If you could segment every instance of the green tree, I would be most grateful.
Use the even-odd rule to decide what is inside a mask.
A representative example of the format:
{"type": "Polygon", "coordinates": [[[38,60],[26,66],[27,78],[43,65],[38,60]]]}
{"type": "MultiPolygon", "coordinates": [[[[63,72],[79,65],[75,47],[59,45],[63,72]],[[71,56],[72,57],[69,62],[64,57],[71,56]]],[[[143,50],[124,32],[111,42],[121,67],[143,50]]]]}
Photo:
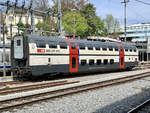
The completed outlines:
{"type": "Polygon", "coordinates": [[[88,26],[88,29],[86,33],[86,36],[92,36],[99,35],[103,33],[105,28],[104,27],[104,22],[100,19],[101,18],[97,16],[96,13],[96,8],[92,5],[94,4],[90,4],[90,3],[85,5],[81,8],[80,12],[82,16],[86,18],[88,26]]]}
{"type": "Polygon", "coordinates": [[[42,22],[38,22],[40,23],[36,24],[36,28],[39,30],[45,31],[49,31],[46,33],[44,34],[47,36],[51,35],[49,34],[51,33],[47,33],[50,32],[51,32],[53,28],[48,22],[44,21],[42,22]]]}
{"type": "Polygon", "coordinates": [[[81,37],[85,36],[86,33],[88,29],[87,30],[88,27],[86,19],[84,17],[83,18],[79,12],[68,12],[65,16],[64,14],[63,21],[63,26],[65,30],[68,34],[74,35],[75,34],[77,36],[81,36],[81,37]]]}
{"type": "Polygon", "coordinates": [[[20,29],[23,31],[25,30],[25,25],[20,21],[20,23],[19,21],[17,25],[19,28],[20,29]]]}
{"type": "Polygon", "coordinates": [[[104,19],[104,23],[107,30],[108,34],[113,34],[111,33],[116,34],[118,32],[119,32],[120,25],[118,20],[114,18],[111,14],[106,15],[106,18],[104,19]]]}

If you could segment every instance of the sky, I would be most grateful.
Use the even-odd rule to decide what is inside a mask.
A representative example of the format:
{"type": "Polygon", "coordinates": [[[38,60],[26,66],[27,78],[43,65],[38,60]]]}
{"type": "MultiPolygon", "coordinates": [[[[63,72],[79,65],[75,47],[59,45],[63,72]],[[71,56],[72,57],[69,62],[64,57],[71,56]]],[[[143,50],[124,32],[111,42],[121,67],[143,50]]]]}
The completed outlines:
{"type": "MultiPolygon", "coordinates": [[[[96,11],[97,15],[101,17],[103,19],[107,14],[111,14],[115,17],[114,18],[118,19],[121,25],[125,24],[124,23],[124,6],[121,2],[125,1],[123,0],[89,0],[89,3],[95,4],[93,5],[96,7],[96,11]]],[[[135,0],[130,0],[128,4],[127,5],[127,23],[128,25],[131,24],[141,23],[150,22],[150,5],[146,5],[138,2],[135,0]]],[[[150,0],[140,0],[147,3],[150,3],[150,0]]],[[[19,4],[21,5],[21,4],[23,0],[18,0],[19,4]]],[[[0,0],[0,2],[5,2],[8,0],[0,0]]],[[[15,2],[15,0],[10,0],[11,2],[15,2]]],[[[29,1],[31,0],[27,0],[25,1],[29,1]]]]}
{"type": "MultiPolygon", "coordinates": [[[[123,25],[124,21],[124,6],[121,2],[125,1],[123,0],[89,0],[89,3],[95,4],[94,5],[96,8],[97,15],[101,17],[102,18],[106,18],[104,17],[108,14],[111,14],[116,18],[118,19],[121,25],[123,25]]],[[[127,5],[127,22],[128,26],[130,24],[134,24],[141,23],[150,22],[150,5],[146,5],[138,2],[134,0],[130,0],[130,1],[127,5]]],[[[150,3],[150,0],[140,0],[147,3],[150,3]]]]}

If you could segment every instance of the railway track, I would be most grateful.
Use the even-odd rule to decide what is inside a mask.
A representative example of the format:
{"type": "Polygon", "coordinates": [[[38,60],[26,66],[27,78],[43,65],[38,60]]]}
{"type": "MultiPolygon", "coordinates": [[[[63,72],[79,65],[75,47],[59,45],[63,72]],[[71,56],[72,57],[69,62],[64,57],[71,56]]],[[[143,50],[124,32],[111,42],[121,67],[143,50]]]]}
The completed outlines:
{"type": "Polygon", "coordinates": [[[54,99],[60,97],[69,95],[85,91],[92,90],[98,88],[109,86],[115,85],[131,81],[137,79],[145,77],[150,76],[150,73],[146,72],[148,73],[134,75],[126,77],[114,79],[113,80],[99,81],[90,83],[86,82],[83,84],[84,83],[80,83],[74,84],[66,85],[66,87],[61,87],[54,89],[56,90],[51,90],[40,92],[32,93],[34,94],[23,95],[16,97],[8,99],[2,100],[0,100],[0,112],[10,110],[15,108],[20,107],[27,105],[32,104],[50,99],[54,99]]]}
{"type": "Polygon", "coordinates": [[[0,89],[0,95],[4,95],[14,93],[22,92],[34,90],[45,88],[47,88],[57,86],[69,84],[77,83],[80,81],[68,82],[67,80],[63,80],[63,81],[52,82],[48,83],[36,84],[24,86],[21,86],[12,88],[0,89]]]}
{"type": "Polygon", "coordinates": [[[0,82],[0,86],[6,86],[7,84],[12,85],[19,84],[32,83],[28,81],[10,81],[8,82],[0,82]]]}
{"type": "Polygon", "coordinates": [[[136,107],[132,109],[128,112],[126,113],[150,113],[150,99],[147,100],[136,107]]]}

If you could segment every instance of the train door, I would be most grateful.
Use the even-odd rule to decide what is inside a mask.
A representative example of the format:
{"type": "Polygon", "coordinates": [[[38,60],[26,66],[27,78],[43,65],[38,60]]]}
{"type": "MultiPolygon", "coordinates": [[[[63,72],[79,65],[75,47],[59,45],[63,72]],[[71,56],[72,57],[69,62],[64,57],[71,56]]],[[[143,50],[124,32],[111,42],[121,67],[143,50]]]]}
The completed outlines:
{"type": "Polygon", "coordinates": [[[120,47],[119,54],[120,55],[119,59],[120,63],[120,68],[123,69],[125,64],[124,49],[121,45],[120,47]]]}
{"type": "Polygon", "coordinates": [[[78,48],[76,43],[71,41],[70,40],[69,53],[70,51],[69,60],[69,65],[70,63],[69,67],[69,71],[72,72],[78,72],[78,48]]]}
{"type": "Polygon", "coordinates": [[[14,40],[14,58],[17,59],[22,59],[24,57],[23,46],[23,37],[19,36],[17,37],[15,37],[14,40]]]}

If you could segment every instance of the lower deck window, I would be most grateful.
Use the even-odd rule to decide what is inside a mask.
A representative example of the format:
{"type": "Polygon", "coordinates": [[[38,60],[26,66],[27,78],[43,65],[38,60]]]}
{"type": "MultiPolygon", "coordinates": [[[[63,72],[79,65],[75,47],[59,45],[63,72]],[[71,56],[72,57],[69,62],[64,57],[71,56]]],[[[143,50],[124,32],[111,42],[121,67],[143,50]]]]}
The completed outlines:
{"type": "Polygon", "coordinates": [[[101,59],[98,59],[96,63],[98,65],[102,64],[101,63],[101,59]]]}
{"type": "Polygon", "coordinates": [[[94,65],[94,60],[92,59],[90,60],[89,61],[89,65],[94,65]]]}
{"type": "Polygon", "coordinates": [[[87,63],[87,61],[85,60],[81,60],[81,65],[86,65],[87,63]]]}
{"type": "Polygon", "coordinates": [[[114,64],[114,59],[110,59],[110,64],[114,64]]]}
{"type": "Polygon", "coordinates": [[[108,64],[108,59],[104,59],[104,65],[108,64]]]}

